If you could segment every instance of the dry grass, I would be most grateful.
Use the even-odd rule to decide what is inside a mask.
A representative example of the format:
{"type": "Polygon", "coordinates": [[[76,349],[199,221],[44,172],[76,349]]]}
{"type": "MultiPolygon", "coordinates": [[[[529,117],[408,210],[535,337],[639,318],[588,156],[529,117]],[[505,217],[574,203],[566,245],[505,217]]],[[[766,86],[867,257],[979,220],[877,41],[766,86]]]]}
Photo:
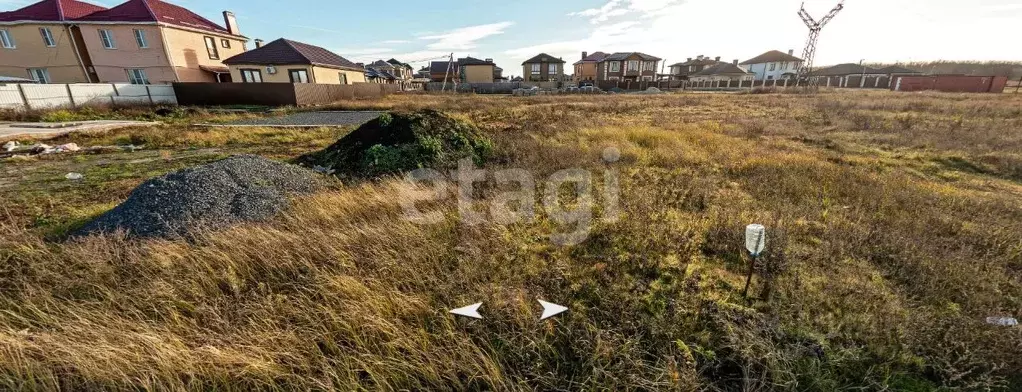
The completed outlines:
{"type": "Polygon", "coordinates": [[[520,167],[542,176],[570,166],[604,170],[599,154],[608,145],[621,149],[622,219],[598,223],[585,243],[568,247],[552,246],[547,237],[562,228],[541,214],[537,221],[509,226],[459,224],[453,200],[435,206],[447,216],[443,223],[421,227],[400,219],[400,202],[409,196],[408,185],[396,180],[345,186],[304,199],[275,222],[206,233],[193,243],[96,238],[75,242],[47,242],[56,227],[66,227],[119,201],[134,184],[159,173],[238,151],[290,158],[325,145],[344,130],[284,131],[252,129],[197,130],[179,126],[124,131],[74,140],[87,144],[140,138],[161,149],[160,159],[129,165],[135,155],[62,156],[11,164],[0,172],[0,199],[7,218],[0,226],[0,388],[28,390],[696,390],[1017,390],[1022,387],[1022,331],[985,325],[986,316],[1022,316],[1022,175],[1022,98],[1005,95],[897,94],[885,92],[842,92],[810,96],[790,94],[544,97],[410,96],[339,104],[343,108],[404,109],[431,107],[455,111],[481,125],[496,142],[499,157],[489,168],[520,167]],[[741,249],[743,225],[756,221],[770,226],[772,240],[752,292],[760,299],[747,304],[740,296],[747,264],[741,249]],[[60,173],[72,166],[99,181],[77,185],[35,177],[60,173]],[[445,310],[484,300],[484,321],[452,318],[445,310]],[[537,297],[569,306],[570,312],[540,323],[537,297]]]}

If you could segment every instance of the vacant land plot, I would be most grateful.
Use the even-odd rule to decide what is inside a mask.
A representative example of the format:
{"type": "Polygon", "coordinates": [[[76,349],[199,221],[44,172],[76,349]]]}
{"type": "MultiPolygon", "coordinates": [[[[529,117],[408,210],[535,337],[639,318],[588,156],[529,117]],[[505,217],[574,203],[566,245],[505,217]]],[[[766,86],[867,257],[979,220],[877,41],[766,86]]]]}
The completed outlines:
{"type": "MultiPolygon", "coordinates": [[[[355,126],[305,129],[190,127],[186,123],[63,137],[51,143],[72,142],[83,145],[145,144],[144,151],[53,155],[0,163],[0,389],[45,390],[249,390],[800,390],[1022,390],[1022,328],[988,324],[986,318],[1022,316],[1022,96],[845,92],[818,94],[488,97],[416,95],[337,103],[335,110],[440,109],[477,124],[494,144],[486,171],[520,167],[542,182],[561,169],[580,168],[592,174],[596,208],[591,229],[581,242],[561,246],[549,239],[567,229],[537,203],[535,219],[511,224],[466,223],[453,196],[430,204],[442,218],[429,225],[403,220],[402,204],[417,194],[407,182],[394,178],[333,184],[330,189],[300,199],[276,220],[203,233],[189,241],[134,240],[110,236],[65,242],[65,234],[124,200],[131,189],[151,177],[241,152],[287,161],[328,146],[355,126]],[[747,301],[741,296],[749,263],[743,252],[743,227],[750,222],[767,225],[770,238],[747,301]],[[608,219],[606,189],[608,172],[618,173],[620,192],[617,220],[608,219]],[[482,301],[485,320],[454,318],[447,310],[482,301]],[[540,322],[538,298],[567,306],[570,311],[540,322]],[[606,147],[615,147],[620,155],[604,161],[606,147]],[[64,179],[67,172],[83,173],[80,182],[64,179]]],[[[506,190],[491,182],[477,185],[478,200],[498,198],[506,190]]],[[[566,204],[583,202],[568,192],[560,196],[566,204]]]]}

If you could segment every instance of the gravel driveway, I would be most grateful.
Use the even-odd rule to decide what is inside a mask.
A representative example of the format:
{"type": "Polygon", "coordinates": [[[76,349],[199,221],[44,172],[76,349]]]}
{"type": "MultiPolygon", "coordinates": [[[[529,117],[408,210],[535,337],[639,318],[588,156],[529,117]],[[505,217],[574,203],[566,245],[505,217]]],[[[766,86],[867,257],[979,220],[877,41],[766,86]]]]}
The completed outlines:
{"type": "Polygon", "coordinates": [[[319,112],[305,112],[297,113],[280,117],[272,117],[242,120],[231,123],[228,125],[251,125],[274,126],[330,126],[359,125],[369,121],[378,117],[385,112],[375,111],[323,111],[319,112]]]}

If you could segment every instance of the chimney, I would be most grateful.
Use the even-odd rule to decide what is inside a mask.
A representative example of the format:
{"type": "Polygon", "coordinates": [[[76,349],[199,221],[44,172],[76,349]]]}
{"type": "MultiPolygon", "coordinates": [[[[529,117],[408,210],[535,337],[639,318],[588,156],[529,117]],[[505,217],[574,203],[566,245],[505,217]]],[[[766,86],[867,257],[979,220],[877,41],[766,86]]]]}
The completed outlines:
{"type": "Polygon", "coordinates": [[[789,49],[787,53],[789,54],[787,55],[793,55],[793,49],[789,49]]]}
{"type": "Polygon", "coordinates": [[[254,42],[257,49],[262,47],[264,41],[261,39],[255,39],[254,42]]]}
{"type": "Polygon", "coordinates": [[[356,63],[357,66],[361,68],[364,68],[365,66],[365,64],[361,62],[356,63]]]}
{"type": "Polygon", "coordinates": [[[715,58],[716,59],[714,60],[719,62],[721,57],[720,56],[716,56],[715,58]]]}
{"type": "Polygon", "coordinates": [[[705,57],[702,55],[698,55],[697,58],[697,60],[701,60],[705,57]]]}
{"type": "Polygon", "coordinates": [[[584,58],[588,57],[588,52],[586,51],[582,51],[582,59],[586,59],[584,58]]]}
{"type": "Polygon", "coordinates": [[[692,60],[692,58],[687,58],[687,62],[691,62],[692,60]]]}
{"type": "Polygon", "coordinates": [[[491,58],[486,58],[485,61],[487,62],[491,62],[494,60],[491,58]]]}
{"type": "Polygon", "coordinates": [[[738,59],[734,59],[733,61],[733,65],[737,65],[736,66],[739,64],[739,60],[738,59]]]}
{"type": "Polygon", "coordinates": [[[224,10],[223,15],[225,23],[225,26],[228,32],[233,35],[241,35],[237,25],[237,21],[235,16],[233,12],[224,10]]]}

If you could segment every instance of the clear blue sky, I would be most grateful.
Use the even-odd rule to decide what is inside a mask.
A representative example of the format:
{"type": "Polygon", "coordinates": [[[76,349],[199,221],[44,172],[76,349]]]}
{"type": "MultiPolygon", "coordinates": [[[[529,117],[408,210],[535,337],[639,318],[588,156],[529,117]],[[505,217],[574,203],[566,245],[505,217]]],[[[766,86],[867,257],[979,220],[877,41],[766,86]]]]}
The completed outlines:
{"type": "MultiPolygon", "coordinates": [[[[570,64],[578,59],[582,51],[641,51],[666,59],[668,64],[699,55],[745,60],[768,50],[793,50],[800,56],[807,30],[796,14],[801,0],[518,0],[513,2],[478,0],[447,0],[378,2],[341,0],[170,0],[221,24],[220,12],[226,9],[236,12],[243,35],[269,40],[284,37],[325,47],[353,61],[368,61],[393,57],[420,67],[430,59],[454,52],[456,56],[492,57],[509,75],[521,74],[520,62],[541,52],[563,57],[570,64]]],[[[1022,0],[848,0],[844,11],[824,30],[816,60],[819,65],[859,61],[878,62],[938,60],[1022,60],[1022,48],[1012,40],[1022,35],[1022,0]]],[[[836,4],[837,0],[806,0],[806,8],[818,18],[836,4]]],[[[0,0],[0,9],[12,9],[32,2],[32,0],[0,0]]],[[[88,0],[108,7],[117,4],[117,0],[88,0]]]]}

